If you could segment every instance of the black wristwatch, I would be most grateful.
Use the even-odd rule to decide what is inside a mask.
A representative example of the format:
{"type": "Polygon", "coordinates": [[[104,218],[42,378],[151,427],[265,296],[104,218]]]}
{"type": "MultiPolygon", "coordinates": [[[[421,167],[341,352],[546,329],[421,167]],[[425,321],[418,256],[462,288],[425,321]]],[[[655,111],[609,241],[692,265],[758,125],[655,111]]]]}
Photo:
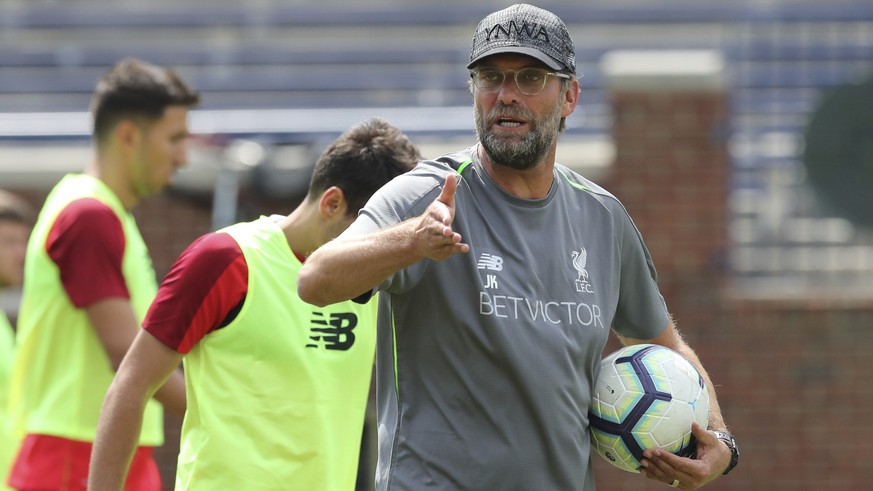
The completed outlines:
{"type": "Polygon", "coordinates": [[[715,431],[714,432],[718,439],[727,445],[731,452],[731,459],[729,465],[723,473],[723,475],[726,475],[734,469],[738,463],[739,459],[739,450],[735,439],[729,432],[715,431]]]}

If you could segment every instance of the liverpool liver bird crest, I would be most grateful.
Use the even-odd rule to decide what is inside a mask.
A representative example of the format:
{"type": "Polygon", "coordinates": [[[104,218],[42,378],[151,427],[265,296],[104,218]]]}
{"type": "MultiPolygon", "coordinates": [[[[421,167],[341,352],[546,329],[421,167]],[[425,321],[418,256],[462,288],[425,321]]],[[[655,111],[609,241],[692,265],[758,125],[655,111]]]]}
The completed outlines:
{"type": "Polygon", "coordinates": [[[577,270],[578,274],[577,281],[587,281],[589,275],[586,269],[587,257],[587,251],[584,247],[579,251],[572,251],[571,255],[573,259],[572,258],[573,267],[577,270]]]}

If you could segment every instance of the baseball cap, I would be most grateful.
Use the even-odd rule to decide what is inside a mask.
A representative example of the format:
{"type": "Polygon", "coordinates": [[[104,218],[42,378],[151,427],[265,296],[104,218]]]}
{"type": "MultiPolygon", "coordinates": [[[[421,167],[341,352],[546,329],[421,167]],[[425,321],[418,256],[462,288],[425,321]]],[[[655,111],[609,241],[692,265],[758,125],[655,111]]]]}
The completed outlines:
{"type": "Polygon", "coordinates": [[[560,18],[551,12],[528,4],[516,4],[505,9],[491,13],[479,23],[473,36],[469,63],[466,68],[471,68],[484,57],[500,53],[519,53],[533,57],[541,61],[554,70],[576,73],[575,52],[572,40],[564,23],[560,18]]]}

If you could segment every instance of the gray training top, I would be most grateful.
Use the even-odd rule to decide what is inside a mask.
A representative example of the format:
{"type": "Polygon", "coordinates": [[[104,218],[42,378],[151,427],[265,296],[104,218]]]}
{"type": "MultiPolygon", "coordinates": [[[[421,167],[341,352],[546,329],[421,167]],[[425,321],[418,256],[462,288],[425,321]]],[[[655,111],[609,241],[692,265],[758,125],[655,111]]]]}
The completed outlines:
{"type": "Polygon", "coordinates": [[[523,200],[504,192],[484,171],[473,148],[423,163],[378,191],[344,235],[359,235],[421,215],[439,194],[447,173],[458,172],[462,178],[456,194],[456,214],[453,226],[471,250],[443,261],[423,260],[391,276],[379,288],[377,379],[379,455],[376,480],[378,490],[525,490],[594,490],[588,430],[588,413],[592,387],[610,328],[627,337],[650,340],[662,332],[670,317],[656,285],[655,270],[640,235],[622,205],[606,191],[560,164],[555,164],[555,179],[547,198],[523,200]]]}

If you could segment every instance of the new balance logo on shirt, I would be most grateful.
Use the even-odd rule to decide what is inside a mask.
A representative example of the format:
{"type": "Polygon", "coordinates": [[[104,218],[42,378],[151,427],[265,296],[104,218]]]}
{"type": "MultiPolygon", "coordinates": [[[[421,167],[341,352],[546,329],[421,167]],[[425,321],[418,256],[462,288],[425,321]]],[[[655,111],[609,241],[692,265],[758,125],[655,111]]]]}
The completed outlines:
{"type": "Polygon", "coordinates": [[[478,261],[477,265],[477,269],[486,269],[494,271],[501,271],[503,268],[503,258],[499,256],[486,253],[482,253],[478,261]]]}
{"type": "Polygon", "coordinates": [[[329,318],[325,318],[325,314],[321,312],[313,312],[314,317],[311,322],[309,340],[311,341],[305,346],[308,348],[322,348],[332,350],[339,350],[344,351],[349,349],[353,346],[355,339],[355,335],[353,331],[357,324],[358,320],[356,315],[352,313],[330,313],[329,318]]]}

